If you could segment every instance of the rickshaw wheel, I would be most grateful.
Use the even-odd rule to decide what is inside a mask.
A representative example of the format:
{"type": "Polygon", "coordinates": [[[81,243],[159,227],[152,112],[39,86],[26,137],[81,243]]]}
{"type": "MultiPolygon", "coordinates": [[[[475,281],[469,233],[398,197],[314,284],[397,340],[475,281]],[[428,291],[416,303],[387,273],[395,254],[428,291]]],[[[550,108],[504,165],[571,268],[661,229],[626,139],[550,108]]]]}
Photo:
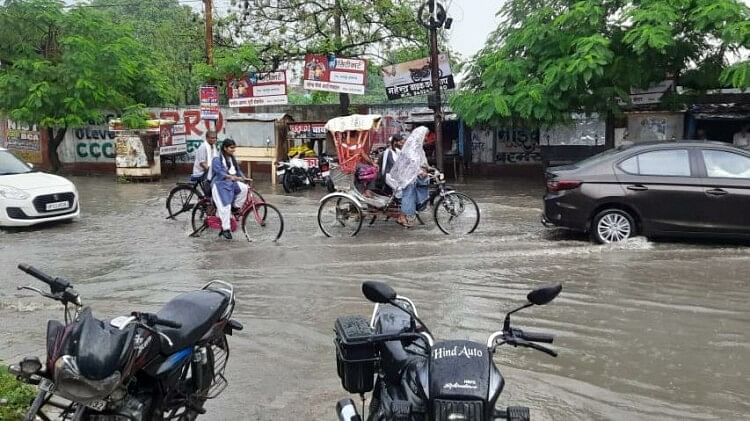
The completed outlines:
{"type": "Polygon", "coordinates": [[[480,213],[477,203],[470,197],[462,193],[452,192],[438,199],[434,207],[433,214],[436,224],[443,233],[451,235],[463,235],[473,233],[479,224],[480,218],[480,213]]]}
{"type": "Polygon", "coordinates": [[[334,196],[326,199],[321,203],[318,212],[318,224],[323,234],[329,237],[352,237],[357,235],[361,228],[364,216],[362,210],[352,199],[341,196],[334,196]]]}

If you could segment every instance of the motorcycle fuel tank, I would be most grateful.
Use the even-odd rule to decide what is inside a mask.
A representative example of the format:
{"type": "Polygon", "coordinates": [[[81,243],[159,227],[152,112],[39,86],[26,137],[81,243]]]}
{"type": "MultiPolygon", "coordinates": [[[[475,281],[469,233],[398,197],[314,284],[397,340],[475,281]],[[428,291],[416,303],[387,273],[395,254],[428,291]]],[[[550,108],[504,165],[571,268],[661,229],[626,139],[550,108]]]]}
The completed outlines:
{"type": "Polygon", "coordinates": [[[486,346],[482,344],[470,341],[455,340],[435,343],[431,350],[429,372],[429,395],[431,399],[451,399],[488,401],[488,397],[490,378],[491,356],[486,346]]]}

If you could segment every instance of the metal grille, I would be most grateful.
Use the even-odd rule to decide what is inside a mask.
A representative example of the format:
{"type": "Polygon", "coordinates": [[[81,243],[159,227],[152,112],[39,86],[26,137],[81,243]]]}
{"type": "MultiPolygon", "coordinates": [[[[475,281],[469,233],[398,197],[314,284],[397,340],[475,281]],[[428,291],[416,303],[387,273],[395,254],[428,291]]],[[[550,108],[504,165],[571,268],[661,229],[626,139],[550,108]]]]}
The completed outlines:
{"type": "Polygon", "coordinates": [[[459,401],[434,399],[434,415],[433,419],[436,421],[483,421],[483,401],[459,401]]]}
{"type": "Polygon", "coordinates": [[[58,193],[54,194],[42,195],[38,196],[33,199],[33,204],[37,212],[42,213],[68,211],[69,208],[47,211],[45,206],[49,203],[68,201],[69,207],[73,206],[75,195],[71,192],[67,192],[65,193],[58,193]]]}

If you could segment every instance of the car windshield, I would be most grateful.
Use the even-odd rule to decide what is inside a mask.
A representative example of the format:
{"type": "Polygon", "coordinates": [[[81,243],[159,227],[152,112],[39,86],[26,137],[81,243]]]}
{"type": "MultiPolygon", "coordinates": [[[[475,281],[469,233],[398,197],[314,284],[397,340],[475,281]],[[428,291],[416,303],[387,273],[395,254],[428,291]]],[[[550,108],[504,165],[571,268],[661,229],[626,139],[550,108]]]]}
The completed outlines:
{"type": "Polygon", "coordinates": [[[31,172],[31,168],[26,164],[7,151],[0,150],[0,176],[5,175],[9,175],[26,173],[31,172]]]}

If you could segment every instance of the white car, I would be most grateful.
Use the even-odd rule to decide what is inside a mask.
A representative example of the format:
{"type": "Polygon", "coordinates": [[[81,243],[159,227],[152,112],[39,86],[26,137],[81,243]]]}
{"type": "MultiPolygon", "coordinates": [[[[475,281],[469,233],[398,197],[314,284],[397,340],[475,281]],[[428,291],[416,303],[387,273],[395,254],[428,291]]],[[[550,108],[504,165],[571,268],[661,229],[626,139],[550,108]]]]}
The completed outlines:
{"type": "Polygon", "coordinates": [[[73,183],[62,177],[45,173],[33,171],[31,166],[17,158],[4,148],[0,148],[0,226],[10,227],[15,226],[29,226],[41,223],[54,221],[78,219],[80,215],[80,209],[77,190],[73,183]]]}

